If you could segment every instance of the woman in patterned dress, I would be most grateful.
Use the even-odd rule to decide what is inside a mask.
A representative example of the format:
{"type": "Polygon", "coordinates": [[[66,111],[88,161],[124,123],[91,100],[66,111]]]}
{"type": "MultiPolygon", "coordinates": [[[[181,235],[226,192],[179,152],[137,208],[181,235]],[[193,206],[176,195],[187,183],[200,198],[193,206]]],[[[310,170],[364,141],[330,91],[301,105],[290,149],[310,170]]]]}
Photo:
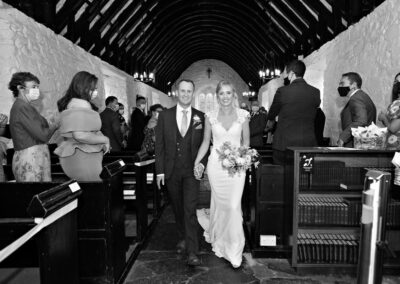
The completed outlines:
{"type": "Polygon", "coordinates": [[[39,87],[40,82],[38,78],[29,72],[18,72],[12,75],[12,79],[9,83],[9,88],[16,99],[10,111],[10,129],[15,151],[12,163],[12,171],[17,182],[32,181],[36,182],[45,181],[51,181],[50,156],[47,144],[53,134],[58,126],[57,124],[51,125],[46,120],[35,108],[31,103],[39,98],[40,94],[39,87]]]}
{"type": "Polygon", "coordinates": [[[377,118],[388,128],[388,133],[386,149],[391,150],[400,150],[400,100],[399,96],[400,92],[400,72],[395,77],[392,90],[392,103],[388,107],[387,112],[381,112],[377,118]]]}

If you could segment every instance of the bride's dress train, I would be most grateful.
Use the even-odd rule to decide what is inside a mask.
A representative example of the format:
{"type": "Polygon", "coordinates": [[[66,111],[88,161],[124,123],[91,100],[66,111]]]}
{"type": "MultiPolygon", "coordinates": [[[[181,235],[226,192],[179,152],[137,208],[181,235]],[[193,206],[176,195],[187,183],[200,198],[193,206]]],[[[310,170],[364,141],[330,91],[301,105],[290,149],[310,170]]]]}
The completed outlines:
{"type": "Polygon", "coordinates": [[[229,129],[225,129],[217,119],[218,111],[211,112],[206,114],[210,121],[212,130],[213,142],[213,146],[209,158],[207,166],[207,172],[211,188],[211,201],[209,215],[206,209],[198,211],[198,219],[200,224],[205,230],[204,235],[207,242],[211,243],[212,249],[218,257],[222,257],[231,262],[233,267],[240,267],[242,260],[242,255],[245,243],[241,205],[241,201],[245,180],[245,174],[244,172],[239,175],[229,176],[228,171],[223,169],[216,150],[226,141],[231,142],[233,146],[239,147],[241,142],[242,124],[249,115],[247,111],[237,109],[237,120],[233,122],[229,129]]]}

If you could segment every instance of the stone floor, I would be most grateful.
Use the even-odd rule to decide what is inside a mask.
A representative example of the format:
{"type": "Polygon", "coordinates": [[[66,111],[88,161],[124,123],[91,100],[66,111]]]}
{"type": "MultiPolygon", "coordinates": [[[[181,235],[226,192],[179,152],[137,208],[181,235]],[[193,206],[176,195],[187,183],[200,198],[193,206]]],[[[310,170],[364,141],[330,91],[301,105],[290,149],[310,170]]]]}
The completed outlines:
{"type": "MultiPolygon", "coordinates": [[[[185,257],[178,255],[175,251],[175,246],[178,241],[176,231],[176,226],[170,209],[168,207],[164,212],[146,248],[142,251],[128,275],[125,281],[126,284],[151,283],[231,283],[286,283],[339,284],[356,283],[356,279],[347,275],[298,275],[290,266],[287,260],[281,259],[253,259],[247,248],[245,250],[243,263],[241,267],[234,270],[228,262],[215,256],[211,251],[211,247],[206,243],[203,240],[200,245],[200,257],[202,265],[194,268],[187,266],[185,257]]],[[[400,283],[400,277],[386,276],[383,283],[389,284],[400,283]]]]}

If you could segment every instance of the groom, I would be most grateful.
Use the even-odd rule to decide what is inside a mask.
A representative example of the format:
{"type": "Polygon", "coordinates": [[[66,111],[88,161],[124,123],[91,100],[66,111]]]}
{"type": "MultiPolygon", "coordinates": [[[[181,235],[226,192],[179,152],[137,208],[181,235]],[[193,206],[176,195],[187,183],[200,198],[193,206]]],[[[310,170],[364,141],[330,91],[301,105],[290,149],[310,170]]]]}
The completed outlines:
{"type": "Polygon", "coordinates": [[[203,139],[204,125],[204,113],[201,112],[191,107],[195,85],[191,80],[183,79],[178,84],[178,105],[160,113],[156,129],[155,149],[156,161],[157,184],[159,188],[166,183],[180,236],[183,240],[178,243],[177,248],[178,253],[186,251],[188,254],[188,264],[192,266],[200,265],[200,261],[197,256],[198,250],[198,237],[197,233],[198,225],[196,213],[197,200],[199,188],[199,180],[203,173],[207,160],[207,154],[203,159],[201,163],[194,170],[194,162],[203,139]]]}

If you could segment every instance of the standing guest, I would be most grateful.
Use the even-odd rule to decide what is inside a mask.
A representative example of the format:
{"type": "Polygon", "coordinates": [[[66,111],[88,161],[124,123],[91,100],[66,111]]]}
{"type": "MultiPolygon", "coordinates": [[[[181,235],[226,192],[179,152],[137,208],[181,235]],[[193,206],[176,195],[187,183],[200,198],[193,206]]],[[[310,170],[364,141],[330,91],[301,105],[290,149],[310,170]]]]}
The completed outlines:
{"type": "Polygon", "coordinates": [[[47,121],[30,103],[40,98],[40,93],[39,87],[40,81],[36,76],[28,72],[18,72],[13,74],[9,84],[9,88],[16,99],[10,111],[10,129],[15,151],[12,163],[12,171],[17,182],[32,181],[40,182],[41,181],[51,181],[50,155],[47,143],[57,128],[57,123],[50,125],[47,121]]]}
{"type": "Polygon", "coordinates": [[[392,90],[392,102],[396,100],[400,99],[400,73],[397,73],[394,79],[392,90]]]}
{"type": "Polygon", "coordinates": [[[362,85],[362,79],[358,73],[353,72],[349,72],[342,75],[338,88],[338,92],[341,97],[348,97],[349,101],[341,112],[341,118],[342,132],[337,143],[339,147],[353,147],[353,139],[351,131],[351,128],[356,128],[360,126],[367,126],[376,121],[376,108],[370,97],[360,89],[362,85]]]}
{"type": "Polygon", "coordinates": [[[128,143],[128,150],[138,151],[140,150],[144,139],[144,128],[146,125],[146,117],[145,112],[146,104],[146,100],[144,97],[137,95],[136,102],[136,107],[132,113],[131,118],[131,129],[129,138],[128,143]]]}
{"type": "Polygon", "coordinates": [[[144,140],[142,146],[142,150],[140,151],[144,151],[149,155],[154,155],[155,149],[155,130],[157,123],[159,115],[163,110],[163,108],[161,104],[155,104],[150,107],[150,111],[151,117],[146,126],[144,129],[144,140]]]}
{"type": "Polygon", "coordinates": [[[206,165],[207,159],[206,154],[196,167],[197,176],[195,177],[193,170],[196,156],[203,139],[204,123],[204,114],[191,106],[194,95],[194,84],[192,80],[183,79],[178,84],[178,104],[174,107],[160,113],[156,129],[156,137],[155,144],[157,183],[159,188],[166,182],[178,229],[178,236],[184,239],[179,242],[177,246],[177,252],[180,253],[186,251],[188,255],[187,262],[189,266],[196,266],[201,264],[197,255],[199,247],[198,234],[198,223],[196,215],[196,210],[199,187],[200,184],[198,179],[202,174],[206,165]]]}
{"type": "Polygon", "coordinates": [[[260,110],[260,106],[258,101],[252,101],[251,106],[251,116],[249,124],[250,130],[250,147],[262,147],[263,145],[263,138],[264,130],[266,127],[267,119],[267,115],[260,110]]]}
{"type": "Polygon", "coordinates": [[[382,111],[377,118],[387,127],[388,131],[388,135],[386,149],[391,150],[400,150],[400,96],[399,98],[400,90],[400,72],[395,77],[393,84],[392,91],[392,102],[389,106],[386,113],[382,111]]]}
{"type": "Polygon", "coordinates": [[[110,142],[110,152],[116,151],[115,152],[121,151],[124,147],[123,140],[123,136],[121,131],[120,122],[119,116],[117,112],[119,109],[118,99],[114,96],[108,96],[105,101],[106,107],[104,111],[100,115],[101,120],[102,124],[101,131],[104,135],[108,137],[110,142]]]}
{"type": "Polygon", "coordinates": [[[317,109],[321,102],[320,95],[320,91],[316,88],[307,84],[303,77],[306,70],[305,64],[299,60],[294,60],[286,66],[287,76],[290,84],[279,88],[276,93],[268,115],[269,127],[273,124],[277,116],[279,121],[278,121],[273,139],[273,160],[275,164],[284,165],[285,157],[285,148],[292,146],[301,146],[310,147],[317,146],[314,127],[314,123],[317,109]]]}
{"type": "Polygon", "coordinates": [[[315,120],[315,134],[317,141],[318,146],[322,147],[327,145],[324,145],[324,139],[323,135],[326,118],[325,114],[324,113],[320,107],[317,109],[315,120]]]}
{"type": "Polygon", "coordinates": [[[109,137],[104,136],[101,132],[101,121],[99,113],[94,110],[90,101],[94,99],[98,94],[97,87],[98,80],[96,76],[85,71],[80,71],[74,76],[66,93],[57,103],[61,116],[60,134],[64,140],[54,152],[60,157],[60,163],[66,175],[70,178],[79,181],[97,181],[101,180],[100,175],[102,168],[102,164],[103,154],[108,152],[110,147],[109,137]]]}
{"type": "Polygon", "coordinates": [[[123,136],[123,143],[125,147],[123,148],[126,148],[128,137],[128,135],[129,131],[128,126],[124,117],[124,113],[125,109],[123,104],[119,102],[118,105],[119,105],[119,109],[118,112],[120,124],[122,136],[123,136]]]}
{"type": "Polygon", "coordinates": [[[5,141],[4,141],[1,139],[3,136],[5,132],[5,129],[7,124],[8,118],[6,115],[2,114],[0,114],[0,182],[4,182],[5,180],[5,176],[3,166],[3,161],[5,161],[6,155],[6,149],[7,149],[5,141]]]}
{"type": "Polygon", "coordinates": [[[245,103],[243,101],[240,105],[240,108],[249,112],[250,112],[249,106],[245,103]]]}
{"type": "Polygon", "coordinates": [[[264,106],[261,106],[259,110],[260,112],[266,115],[268,114],[268,112],[265,108],[264,106]]]}

